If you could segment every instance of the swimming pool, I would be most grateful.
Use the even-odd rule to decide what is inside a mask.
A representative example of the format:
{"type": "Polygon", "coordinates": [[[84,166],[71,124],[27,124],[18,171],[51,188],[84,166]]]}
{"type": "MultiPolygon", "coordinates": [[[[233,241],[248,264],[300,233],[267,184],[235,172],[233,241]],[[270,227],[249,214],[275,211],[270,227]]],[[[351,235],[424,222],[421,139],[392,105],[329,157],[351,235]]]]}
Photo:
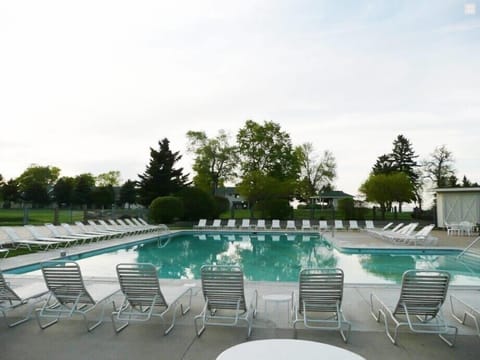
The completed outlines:
{"type": "MultiPolygon", "coordinates": [[[[169,236],[145,241],[139,244],[129,245],[87,253],[65,258],[79,262],[84,276],[115,276],[115,265],[124,262],[144,262],[156,264],[160,278],[181,279],[200,279],[200,267],[204,264],[238,264],[242,266],[247,279],[254,281],[277,281],[282,282],[297,281],[300,269],[304,267],[338,267],[344,270],[346,283],[364,283],[373,284],[400,283],[403,272],[410,269],[448,270],[452,276],[452,285],[473,285],[480,286],[480,264],[467,264],[455,258],[458,252],[441,250],[405,251],[389,251],[377,249],[364,249],[359,252],[344,253],[336,249],[326,240],[317,234],[251,233],[233,233],[182,232],[169,236]]],[[[21,273],[38,271],[38,264],[30,267],[16,269],[7,273],[21,273]]]]}

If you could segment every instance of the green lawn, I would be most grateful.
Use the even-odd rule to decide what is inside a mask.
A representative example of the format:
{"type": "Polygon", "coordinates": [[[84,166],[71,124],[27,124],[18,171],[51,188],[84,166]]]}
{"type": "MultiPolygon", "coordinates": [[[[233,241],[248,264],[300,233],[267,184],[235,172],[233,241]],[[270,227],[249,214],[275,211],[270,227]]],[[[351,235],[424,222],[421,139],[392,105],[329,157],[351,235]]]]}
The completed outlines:
{"type": "MultiPolygon", "coordinates": [[[[29,209],[25,211],[22,209],[0,209],[0,226],[18,226],[24,224],[24,218],[28,224],[38,224],[53,223],[55,220],[55,213],[53,209],[29,209]]],[[[58,210],[58,221],[70,223],[83,220],[83,211],[79,210],[58,210]]]]}

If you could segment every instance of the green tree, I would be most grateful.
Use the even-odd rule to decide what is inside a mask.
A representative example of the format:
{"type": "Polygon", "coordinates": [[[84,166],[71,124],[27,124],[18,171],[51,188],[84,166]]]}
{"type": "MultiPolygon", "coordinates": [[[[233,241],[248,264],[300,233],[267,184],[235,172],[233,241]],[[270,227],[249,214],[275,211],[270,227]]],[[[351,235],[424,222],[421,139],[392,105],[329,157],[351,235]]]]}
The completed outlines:
{"type": "Polygon", "coordinates": [[[435,148],[434,152],[430,154],[430,158],[424,160],[422,165],[423,171],[425,178],[431,180],[437,188],[446,187],[452,184],[452,178],[455,174],[453,154],[447,149],[445,145],[442,146],[435,148]]]}
{"type": "Polygon", "coordinates": [[[95,185],[95,180],[94,176],[90,173],[85,173],[79,175],[75,177],[74,195],[74,203],[78,205],[87,206],[91,205],[92,201],[92,193],[94,189],[95,185]]]}
{"type": "Polygon", "coordinates": [[[120,172],[118,171],[108,171],[110,172],[100,174],[95,178],[96,182],[96,186],[104,187],[105,186],[119,186],[121,182],[120,172]]]}
{"type": "Polygon", "coordinates": [[[11,179],[8,181],[3,183],[1,187],[2,188],[3,198],[4,203],[3,206],[5,208],[10,208],[12,203],[18,202],[20,199],[20,192],[18,183],[15,179],[11,179]]]}
{"type": "Polygon", "coordinates": [[[115,201],[115,195],[114,190],[112,185],[107,185],[103,186],[98,186],[93,188],[91,194],[91,201],[95,206],[97,208],[111,208],[115,201]]]}
{"type": "Polygon", "coordinates": [[[131,204],[135,204],[137,201],[136,196],[137,198],[136,182],[131,180],[128,180],[121,186],[120,191],[120,197],[119,202],[122,206],[126,204],[127,204],[129,208],[131,204]]]}
{"type": "Polygon", "coordinates": [[[162,197],[158,197],[153,200],[152,201],[149,207],[150,218],[152,219],[154,223],[172,223],[174,220],[182,217],[184,212],[184,208],[182,200],[180,198],[172,196],[166,196],[162,197]]]}
{"type": "Polygon", "coordinates": [[[415,197],[413,184],[405,173],[397,172],[398,173],[386,174],[371,174],[367,180],[362,184],[359,190],[362,193],[366,195],[366,201],[379,204],[382,214],[382,218],[385,219],[385,212],[391,209],[393,202],[411,202],[415,197]]]}
{"type": "Polygon", "coordinates": [[[395,171],[395,167],[393,163],[394,161],[391,154],[382,154],[384,155],[379,156],[377,160],[372,169],[372,174],[376,175],[381,174],[389,174],[395,171]]]}
{"type": "Polygon", "coordinates": [[[320,157],[315,153],[312,143],[304,143],[297,150],[299,155],[301,174],[301,178],[297,185],[297,198],[301,201],[308,202],[309,198],[318,194],[324,187],[329,186],[331,187],[333,181],[336,176],[336,162],[332,153],[326,149],[320,157]]]}
{"type": "Polygon", "coordinates": [[[195,186],[200,188],[214,195],[219,187],[224,186],[225,182],[233,179],[235,175],[235,169],[238,163],[238,155],[235,146],[231,144],[228,135],[222,129],[215,138],[208,138],[204,131],[191,131],[187,132],[187,137],[189,142],[189,146],[188,150],[195,155],[194,163],[192,167],[196,174],[193,180],[195,186]]]}
{"type": "MultiPolygon", "coordinates": [[[[410,181],[413,186],[415,194],[415,198],[419,203],[421,208],[421,187],[419,165],[415,159],[419,157],[415,153],[412,145],[408,139],[402,135],[398,135],[393,144],[392,156],[393,160],[393,165],[396,171],[402,172],[406,174],[410,180],[410,181]]],[[[399,202],[399,212],[402,212],[402,202],[399,202]]]]}
{"type": "Polygon", "coordinates": [[[243,128],[240,129],[237,135],[237,140],[240,157],[240,167],[242,177],[252,172],[256,172],[282,180],[286,180],[297,179],[300,171],[300,165],[297,152],[294,151],[289,134],[281,130],[280,125],[273,122],[266,122],[262,125],[251,120],[247,120],[243,128]]]}
{"type": "Polygon", "coordinates": [[[240,194],[246,197],[249,201],[251,212],[258,201],[262,201],[268,198],[290,198],[294,194],[295,188],[295,183],[298,179],[300,171],[300,164],[299,153],[292,146],[289,134],[281,130],[280,125],[272,122],[266,122],[262,125],[251,120],[247,120],[243,128],[240,129],[237,135],[237,140],[240,157],[240,167],[242,179],[238,186],[240,194]],[[270,184],[275,185],[271,188],[267,189],[266,184],[270,184]],[[287,189],[289,194],[284,194],[287,189]]]}
{"type": "Polygon", "coordinates": [[[177,196],[182,199],[184,207],[183,219],[191,221],[192,220],[197,220],[201,218],[205,218],[209,219],[217,216],[216,208],[216,204],[214,198],[210,193],[199,188],[193,187],[186,187],[178,192],[177,196]]]}
{"type": "Polygon", "coordinates": [[[55,200],[60,206],[63,205],[71,206],[74,202],[75,179],[72,177],[62,177],[58,179],[53,188],[53,192],[55,200]]]}
{"type": "Polygon", "coordinates": [[[183,168],[175,168],[175,164],[183,157],[177,152],[172,152],[169,147],[169,140],[166,138],[159,142],[159,150],[157,151],[150,147],[150,153],[151,159],[144,173],[138,175],[140,179],[138,183],[139,202],[146,207],[156,198],[160,196],[173,195],[189,184],[188,179],[188,175],[183,175],[183,168]]]}
{"type": "Polygon", "coordinates": [[[42,206],[47,205],[50,201],[50,191],[52,191],[54,184],[58,178],[60,173],[60,169],[53,166],[41,166],[33,164],[25,170],[17,179],[22,198],[26,201],[31,203],[35,206],[42,206]]]}

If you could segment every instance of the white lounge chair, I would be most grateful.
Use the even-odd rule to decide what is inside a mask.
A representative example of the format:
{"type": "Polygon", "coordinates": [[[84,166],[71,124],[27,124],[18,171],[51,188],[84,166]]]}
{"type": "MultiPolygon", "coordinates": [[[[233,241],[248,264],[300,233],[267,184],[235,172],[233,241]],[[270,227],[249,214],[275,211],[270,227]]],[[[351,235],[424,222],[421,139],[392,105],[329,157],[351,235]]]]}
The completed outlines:
{"type": "Polygon", "coordinates": [[[85,322],[88,332],[92,331],[103,322],[106,303],[112,301],[112,297],[121,290],[117,284],[94,283],[88,286],[84,284],[79,265],[74,262],[52,261],[41,264],[42,273],[49,292],[48,298],[42,307],[35,312],[39,326],[44,329],[58,322],[59,318],[71,318],[75,315],[81,315],[85,322]],[[101,305],[100,314],[92,326],[88,324],[87,314],[101,305]],[[47,318],[54,318],[50,322],[44,323],[41,320],[47,318]]]}
{"type": "Polygon", "coordinates": [[[310,231],[312,230],[312,226],[311,225],[310,220],[306,219],[303,219],[302,222],[302,231],[310,231]]]}
{"type": "Polygon", "coordinates": [[[60,243],[64,245],[65,246],[71,246],[69,245],[80,243],[78,242],[84,241],[77,238],[71,238],[67,236],[63,237],[46,237],[41,235],[37,228],[37,227],[30,225],[24,225],[24,229],[25,227],[37,241],[46,241],[60,243]]]}
{"type": "Polygon", "coordinates": [[[41,301],[48,292],[44,281],[29,280],[28,284],[19,285],[16,281],[7,282],[4,277],[2,272],[0,270],[0,311],[5,319],[9,327],[13,327],[28,321],[33,313],[35,304],[41,301]],[[8,323],[7,312],[20,306],[28,304],[29,302],[30,306],[26,316],[14,322],[8,323]]]}
{"type": "Polygon", "coordinates": [[[301,269],[299,276],[299,281],[298,302],[296,299],[296,293],[292,294],[293,309],[294,317],[293,325],[296,334],[297,324],[302,323],[307,329],[332,330],[339,330],[343,340],[347,343],[351,325],[345,318],[341,309],[343,294],[344,275],[342,269],[314,269],[301,269]],[[320,314],[325,315],[320,318],[320,314]]]}
{"type": "Polygon", "coordinates": [[[360,228],[359,228],[357,220],[349,220],[348,230],[360,230],[360,228]]]}
{"type": "Polygon", "coordinates": [[[213,265],[204,265],[201,269],[202,288],[205,304],[201,313],[194,318],[194,322],[197,336],[201,336],[206,327],[210,325],[231,326],[237,326],[240,321],[245,322],[248,328],[247,337],[251,335],[253,319],[256,314],[258,295],[256,289],[252,292],[251,297],[246,297],[244,286],[243,272],[239,266],[213,265]],[[247,298],[251,298],[250,303],[245,302],[247,298]]]}
{"type": "Polygon", "coordinates": [[[271,230],[281,230],[280,222],[281,221],[277,219],[273,219],[271,223],[270,231],[271,230]]]}
{"type": "Polygon", "coordinates": [[[365,220],[365,225],[364,229],[367,231],[376,229],[375,228],[374,223],[372,220],[365,220]]]}
{"type": "Polygon", "coordinates": [[[287,220],[286,226],[285,228],[286,230],[290,230],[294,231],[298,230],[296,226],[295,225],[295,220],[287,220]]]}
{"type": "Polygon", "coordinates": [[[450,277],[449,273],[444,271],[408,270],[403,274],[401,291],[397,304],[393,307],[387,305],[377,296],[373,292],[370,296],[370,301],[371,313],[377,322],[383,318],[385,325],[386,334],[393,344],[397,344],[397,339],[400,327],[404,326],[408,326],[413,333],[420,333],[437,334],[440,338],[450,346],[454,346],[458,329],[454,326],[448,324],[443,317],[441,309],[447,294],[450,277]],[[392,335],[390,328],[390,322],[395,327],[392,335]],[[453,338],[450,340],[445,336],[450,334],[453,338]]]}
{"type": "Polygon", "coordinates": [[[233,230],[237,228],[236,225],[236,219],[228,219],[227,223],[225,227],[225,229],[229,230],[233,230]]]}
{"type": "Polygon", "coordinates": [[[87,222],[93,227],[95,231],[103,232],[107,232],[114,235],[116,237],[123,237],[127,235],[127,232],[112,228],[109,226],[104,222],[101,224],[96,224],[94,220],[88,220],[87,222]]]}
{"type": "Polygon", "coordinates": [[[418,223],[411,223],[409,224],[404,226],[396,231],[389,232],[385,232],[382,236],[383,239],[389,240],[393,242],[399,242],[403,239],[405,239],[409,237],[414,231],[418,225],[418,223]]]}
{"type": "Polygon", "coordinates": [[[221,229],[221,219],[214,219],[212,225],[208,226],[209,228],[213,230],[217,230],[221,229]]]}
{"type": "Polygon", "coordinates": [[[207,219],[199,219],[198,224],[193,226],[195,227],[193,228],[200,229],[205,229],[207,226],[207,219]]]}
{"type": "Polygon", "coordinates": [[[160,287],[157,271],[153,264],[138,263],[136,264],[117,264],[116,269],[121,291],[124,295],[124,299],[119,309],[112,312],[112,324],[116,333],[126,328],[131,321],[140,322],[148,321],[153,317],[160,317],[164,325],[164,335],[167,335],[173,328],[175,324],[177,310],[180,306],[182,316],[190,310],[192,294],[193,294],[192,287],[179,286],[169,287],[160,287]],[[173,308],[172,322],[167,329],[166,322],[164,316],[173,308]],[[188,296],[188,305],[184,308],[180,300],[184,297],[188,296]],[[123,322],[123,325],[117,327],[116,322],[123,322]]]}
{"type": "Polygon", "coordinates": [[[250,229],[254,227],[255,226],[250,224],[250,219],[242,219],[241,226],[240,224],[240,229],[250,229]]]}
{"type": "Polygon", "coordinates": [[[107,239],[113,238],[117,236],[116,233],[104,230],[105,231],[97,230],[99,231],[95,230],[93,231],[88,228],[87,227],[86,225],[79,221],[77,221],[76,220],[75,225],[82,230],[81,231],[86,234],[103,236],[107,239]]]}
{"type": "Polygon", "coordinates": [[[255,229],[258,230],[266,230],[266,228],[265,219],[258,219],[257,222],[256,226],[255,224],[255,229]]]}
{"type": "Polygon", "coordinates": [[[435,226],[433,223],[429,225],[425,226],[420,230],[413,234],[406,235],[400,237],[397,241],[416,246],[419,245],[434,245],[438,242],[438,238],[434,237],[430,235],[431,232],[435,226]]]}
{"type": "Polygon", "coordinates": [[[319,220],[319,227],[318,227],[320,231],[324,230],[328,230],[328,224],[326,220],[319,220]]]}
{"type": "Polygon", "coordinates": [[[475,308],[470,304],[454,295],[450,295],[451,312],[452,316],[459,322],[464,325],[469,318],[472,321],[476,329],[478,335],[480,338],[480,310],[475,308]]]}
{"type": "Polygon", "coordinates": [[[20,247],[25,247],[31,250],[32,245],[41,249],[47,250],[51,247],[57,249],[61,242],[56,241],[36,240],[26,239],[22,239],[14,229],[10,227],[2,227],[3,231],[7,234],[9,243],[6,243],[16,249],[20,247]]]}
{"type": "Polygon", "coordinates": [[[334,220],[334,226],[335,230],[345,230],[345,228],[343,224],[343,221],[341,220],[334,220]]]}
{"type": "Polygon", "coordinates": [[[67,223],[62,223],[61,225],[66,231],[69,236],[81,238],[85,239],[85,241],[89,240],[91,242],[103,240],[107,238],[105,235],[101,234],[95,234],[97,235],[83,233],[79,232],[75,232],[75,230],[67,223]]]}

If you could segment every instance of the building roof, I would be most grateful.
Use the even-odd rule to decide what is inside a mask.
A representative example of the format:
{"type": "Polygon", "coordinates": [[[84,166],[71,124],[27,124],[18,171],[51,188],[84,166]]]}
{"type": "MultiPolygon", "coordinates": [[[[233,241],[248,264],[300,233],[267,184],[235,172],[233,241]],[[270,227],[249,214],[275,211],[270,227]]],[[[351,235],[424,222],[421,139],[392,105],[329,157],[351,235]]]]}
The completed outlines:
{"type": "Polygon", "coordinates": [[[351,198],[355,197],[342,191],[326,191],[328,192],[319,193],[318,196],[313,197],[313,198],[330,199],[338,199],[351,198]]]}
{"type": "Polygon", "coordinates": [[[462,192],[480,192],[480,187],[457,187],[453,188],[435,188],[434,191],[438,193],[443,193],[462,192]]]}

